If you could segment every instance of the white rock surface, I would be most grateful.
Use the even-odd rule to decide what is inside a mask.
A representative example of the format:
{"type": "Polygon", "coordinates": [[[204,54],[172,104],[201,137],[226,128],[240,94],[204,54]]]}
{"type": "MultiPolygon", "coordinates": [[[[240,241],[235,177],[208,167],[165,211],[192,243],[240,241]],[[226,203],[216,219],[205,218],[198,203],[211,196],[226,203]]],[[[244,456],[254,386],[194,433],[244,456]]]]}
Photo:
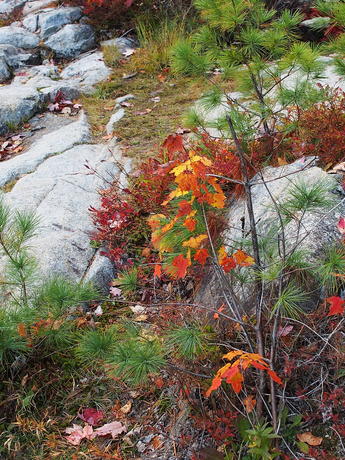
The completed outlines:
{"type": "MultiPolygon", "coordinates": [[[[328,208],[318,208],[303,214],[301,225],[297,219],[292,219],[284,224],[284,231],[287,253],[293,249],[298,244],[298,249],[306,252],[308,262],[315,260],[325,252],[324,251],[342,238],[336,227],[340,217],[345,215],[345,197],[339,185],[341,177],[328,174],[320,168],[315,166],[312,157],[306,158],[285,166],[279,167],[268,167],[263,170],[263,176],[266,181],[266,187],[262,182],[262,178],[258,175],[252,179],[252,198],[255,218],[259,239],[270,241],[272,248],[277,248],[276,260],[280,259],[278,246],[282,231],[275,204],[284,204],[291,196],[294,184],[305,184],[308,188],[320,183],[329,190],[326,194],[331,203],[328,208]]],[[[228,226],[223,235],[223,240],[231,253],[237,249],[243,247],[244,240],[250,240],[250,232],[249,219],[245,200],[242,198],[237,200],[230,206],[227,218],[228,226]]],[[[222,291],[217,277],[213,271],[202,282],[195,302],[217,308],[224,302],[222,291]]],[[[248,308],[253,305],[252,293],[254,290],[252,285],[248,284],[241,288],[237,286],[238,290],[236,293],[238,297],[248,302],[248,308]]],[[[236,287],[233,282],[232,286],[236,291],[236,287]]]]}
{"type": "MultiPolygon", "coordinates": [[[[39,269],[44,276],[61,275],[71,280],[80,281],[85,277],[101,285],[110,281],[112,274],[112,267],[108,260],[99,255],[95,258],[96,252],[90,245],[91,234],[94,229],[88,210],[90,206],[97,206],[99,202],[98,189],[106,186],[106,182],[100,177],[120,174],[112,160],[112,155],[106,147],[102,145],[83,144],[75,146],[61,154],[51,157],[38,166],[36,170],[20,179],[11,191],[5,195],[5,201],[12,209],[25,210],[34,210],[40,219],[41,223],[39,233],[31,242],[32,252],[39,258],[39,269]],[[96,169],[98,174],[93,173],[85,167],[86,162],[92,168],[96,169]]],[[[120,160],[122,160],[117,150],[114,155],[120,160]]]]}
{"type": "Polygon", "coordinates": [[[86,116],[83,112],[77,121],[73,122],[66,126],[64,126],[53,132],[45,135],[31,146],[29,150],[22,154],[4,162],[0,162],[0,187],[18,178],[22,175],[33,171],[47,158],[70,149],[75,145],[84,143],[90,141],[90,131],[86,116]]]}
{"type": "Polygon", "coordinates": [[[65,25],[73,23],[81,18],[82,14],[81,8],[77,7],[61,7],[57,8],[49,8],[26,16],[23,21],[23,26],[32,32],[39,32],[41,38],[45,39],[59,30],[65,25]]]}
{"type": "Polygon", "coordinates": [[[7,15],[12,13],[15,9],[20,7],[24,5],[26,1],[27,0],[2,0],[0,4],[0,15],[2,14],[7,15]]]}

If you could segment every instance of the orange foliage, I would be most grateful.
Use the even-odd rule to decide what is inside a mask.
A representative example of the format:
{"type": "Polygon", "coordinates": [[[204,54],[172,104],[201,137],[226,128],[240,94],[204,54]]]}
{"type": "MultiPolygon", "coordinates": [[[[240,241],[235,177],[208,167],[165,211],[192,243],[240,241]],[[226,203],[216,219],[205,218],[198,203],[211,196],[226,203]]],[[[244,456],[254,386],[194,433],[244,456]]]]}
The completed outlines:
{"type": "Polygon", "coordinates": [[[277,383],[282,384],[281,380],[275,372],[271,369],[262,356],[254,353],[247,353],[240,350],[236,350],[228,353],[223,356],[223,359],[227,359],[229,362],[219,370],[214,378],[210,387],[206,393],[207,397],[220,386],[223,380],[230,384],[235,392],[240,393],[244,379],[244,371],[250,367],[253,367],[267,372],[272,379],[277,383]]]}

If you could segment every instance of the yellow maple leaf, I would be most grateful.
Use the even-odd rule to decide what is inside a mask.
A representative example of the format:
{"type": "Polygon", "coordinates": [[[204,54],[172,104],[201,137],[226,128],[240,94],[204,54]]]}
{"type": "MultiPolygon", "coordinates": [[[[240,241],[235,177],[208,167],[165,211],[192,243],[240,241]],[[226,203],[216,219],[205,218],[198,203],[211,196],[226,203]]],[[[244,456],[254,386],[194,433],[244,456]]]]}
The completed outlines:
{"type": "Polygon", "coordinates": [[[207,234],[202,234],[196,237],[192,237],[188,240],[184,242],[183,241],[183,246],[186,247],[194,249],[197,249],[204,240],[207,239],[207,234]]]}
{"type": "Polygon", "coordinates": [[[220,209],[224,208],[225,204],[225,195],[222,193],[215,193],[212,198],[211,205],[219,209],[220,209]]]}
{"type": "Polygon", "coordinates": [[[195,162],[199,161],[205,165],[207,166],[211,166],[212,164],[212,163],[208,158],[197,155],[193,155],[190,160],[191,162],[195,162]]]}

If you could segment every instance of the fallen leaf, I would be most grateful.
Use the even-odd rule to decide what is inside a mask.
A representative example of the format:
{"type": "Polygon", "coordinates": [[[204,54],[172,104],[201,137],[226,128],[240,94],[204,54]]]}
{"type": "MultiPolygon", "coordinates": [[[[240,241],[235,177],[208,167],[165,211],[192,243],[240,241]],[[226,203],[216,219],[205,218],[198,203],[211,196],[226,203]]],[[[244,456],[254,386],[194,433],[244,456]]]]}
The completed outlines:
{"type": "Polygon", "coordinates": [[[104,414],[101,410],[97,410],[93,408],[85,408],[79,416],[80,419],[91,425],[98,425],[100,421],[104,418],[104,414]]]}
{"type": "Polygon", "coordinates": [[[337,228],[342,235],[345,235],[345,218],[341,218],[338,223],[337,226],[337,228]]]}
{"type": "Polygon", "coordinates": [[[79,445],[82,440],[85,439],[92,439],[96,436],[93,430],[92,426],[88,425],[88,424],[83,427],[79,425],[73,423],[73,427],[69,428],[66,429],[65,432],[70,435],[66,437],[66,439],[70,444],[75,445],[79,445]]]}
{"type": "Polygon", "coordinates": [[[116,437],[120,434],[126,431],[126,427],[119,422],[115,421],[104,425],[103,426],[96,429],[95,432],[97,435],[102,436],[110,435],[113,439],[116,437]]]}
{"type": "Polygon", "coordinates": [[[311,446],[318,446],[322,444],[323,438],[314,436],[311,432],[307,432],[303,433],[298,433],[297,436],[298,440],[302,442],[306,443],[311,446]]]}
{"type": "Polygon", "coordinates": [[[121,102],[120,105],[121,107],[125,107],[130,108],[128,107],[133,107],[133,103],[128,102],[124,101],[125,102],[121,102]]]}
{"type": "Polygon", "coordinates": [[[120,408],[120,411],[124,414],[128,414],[131,410],[132,406],[132,402],[129,400],[125,405],[120,408]]]}
{"type": "Polygon", "coordinates": [[[163,445],[163,441],[159,436],[155,436],[157,437],[154,437],[150,444],[151,447],[155,450],[160,449],[163,445]]]}
{"type": "Polygon", "coordinates": [[[99,305],[94,312],[95,315],[97,316],[101,316],[103,314],[103,310],[101,306],[99,305]]]}
{"type": "Polygon", "coordinates": [[[343,314],[345,309],[345,299],[344,301],[341,297],[335,296],[333,296],[326,299],[326,301],[330,304],[330,308],[329,312],[327,316],[331,316],[339,314],[343,314]]]}
{"type": "Polygon", "coordinates": [[[115,297],[118,296],[120,296],[122,292],[121,289],[114,286],[112,288],[111,286],[109,290],[111,295],[115,297]]]}
{"type": "Polygon", "coordinates": [[[150,99],[150,100],[155,103],[156,103],[160,102],[160,98],[161,97],[157,96],[150,99]]]}
{"type": "Polygon", "coordinates": [[[248,395],[244,400],[245,410],[246,408],[247,413],[251,413],[254,409],[256,405],[256,400],[253,395],[248,395]]]}
{"type": "Polygon", "coordinates": [[[278,330],[278,337],[284,337],[288,335],[294,328],[292,325],[287,325],[283,327],[280,326],[278,330]]]}
{"type": "Polygon", "coordinates": [[[139,111],[137,111],[133,112],[134,115],[141,116],[145,115],[153,111],[151,110],[153,109],[147,108],[146,109],[139,111]]]}
{"type": "Polygon", "coordinates": [[[141,306],[143,305],[138,304],[134,306],[131,306],[129,307],[132,312],[136,314],[140,314],[144,312],[145,311],[145,307],[141,306]]]}
{"type": "Polygon", "coordinates": [[[147,320],[148,316],[145,314],[140,315],[136,316],[133,320],[137,322],[143,322],[147,320]]]}

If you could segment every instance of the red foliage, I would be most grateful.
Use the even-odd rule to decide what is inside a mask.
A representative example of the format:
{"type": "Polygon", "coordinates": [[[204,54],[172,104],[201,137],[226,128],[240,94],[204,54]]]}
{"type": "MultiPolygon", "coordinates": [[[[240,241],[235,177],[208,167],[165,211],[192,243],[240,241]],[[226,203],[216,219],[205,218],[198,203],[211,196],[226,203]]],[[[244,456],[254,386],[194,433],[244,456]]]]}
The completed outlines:
{"type": "MultiPolygon", "coordinates": [[[[169,187],[174,177],[168,172],[187,156],[184,150],[172,149],[172,152],[163,147],[157,159],[150,158],[142,163],[139,170],[129,180],[128,188],[121,190],[116,183],[108,189],[101,192],[101,208],[90,208],[96,231],[92,236],[94,241],[104,244],[107,248],[106,255],[115,262],[120,265],[124,262],[124,258],[128,259],[134,256],[140,247],[147,244],[149,240],[149,228],[147,224],[148,214],[157,212],[169,191],[169,187]]],[[[175,147],[179,140],[175,138],[175,147]]]]}
{"type": "Polygon", "coordinates": [[[238,417],[238,413],[227,412],[223,410],[219,409],[212,414],[212,418],[209,418],[205,415],[204,417],[198,416],[194,416],[193,419],[197,427],[207,431],[212,438],[219,444],[223,443],[228,444],[231,442],[229,438],[234,437],[234,426],[236,418],[238,417]]]}
{"type": "Polygon", "coordinates": [[[135,0],[69,0],[68,3],[73,5],[77,5],[82,7],[84,12],[91,20],[94,24],[98,25],[103,26],[108,23],[110,24],[117,23],[121,26],[120,20],[122,20],[127,11],[133,4],[135,0]]]}
{"type": "Polygon", "coordinates": [[[315,155],[319,157],[322,164],[325,166],[329,164],[335,164],[344,160],[345,154],[345,92],[338,90],[329,94],[326,101],[319,103],[304,111],[300,114],[298,131],[293,139],[293,151],[296,156],[311,155],[315,155]]]}

